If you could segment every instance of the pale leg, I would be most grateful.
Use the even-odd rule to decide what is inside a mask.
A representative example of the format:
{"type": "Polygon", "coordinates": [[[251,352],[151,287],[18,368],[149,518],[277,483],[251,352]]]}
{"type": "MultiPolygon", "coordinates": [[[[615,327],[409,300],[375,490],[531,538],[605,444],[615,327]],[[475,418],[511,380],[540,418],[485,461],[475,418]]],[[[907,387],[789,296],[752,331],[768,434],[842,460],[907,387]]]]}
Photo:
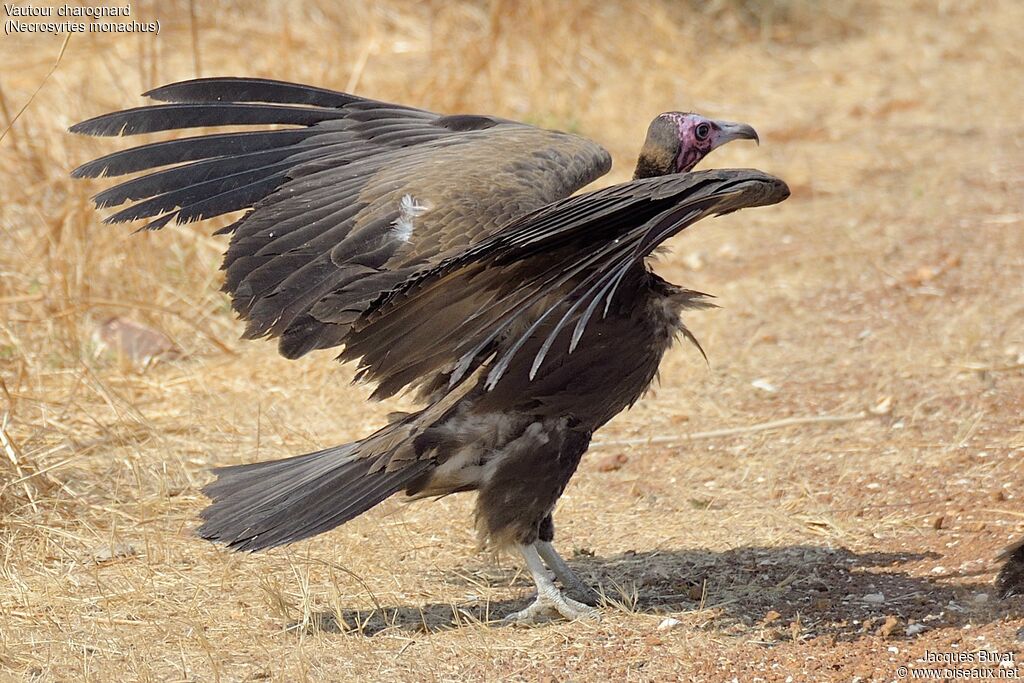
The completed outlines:
{"type": "Polygon", "coordinates": [[[590,605],[599,605],[600,595],[577,576],[555,549],[552,543],[545,541],[538,541],[536,545],[539,554],[548,568],[552,570],[565,589],[573,594],[583,602],[590,605]]]}
{"type": "Polygon", "coordinates": [[[505,621],[520,623],[533,623],[538,616],[552,616],[556,614],[568,620],[583,618],[599,619],[597,610],[565,596],[555,585],[538,551],[538,543],[518,547],[525,560],[527,567],[537,587],[537,597],[530,606],[505,618],[505,621]]]}

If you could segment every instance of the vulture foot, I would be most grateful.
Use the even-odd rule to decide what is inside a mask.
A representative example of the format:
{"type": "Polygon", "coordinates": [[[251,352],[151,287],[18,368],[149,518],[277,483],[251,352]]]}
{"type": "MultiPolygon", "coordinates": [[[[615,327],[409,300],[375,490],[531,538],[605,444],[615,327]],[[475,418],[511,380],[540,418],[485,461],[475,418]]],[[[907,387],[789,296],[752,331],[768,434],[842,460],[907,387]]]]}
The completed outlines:
{"type": "MultiPolygon", "coordinates": [[[[538,547],[544,541],[532,545],[519,547],[537,587],[537,596],[533,603],[526,608],[507,616],[504,621],[508,623],[527,625],[536,623],[539,617],[560,616],[568,620],[585,619],[600,619],[599,612],[592,607],[565,596],[555,585],[542,559],[538,547]]],[[[570,570],[569,575],[582,586],[582,582],[570,570]]],[[[562,569],[568,570],[568,566],[558,557],[562,569]]],[[[561,572],[553,567],[553,571],[561,578],[561,572]]],[[[547,555],[547,549],[543,552],[547,555]]]]}
{"type": "Polygon", "coordinates": [[[538,618],[561,616],[567,620],[586,619],[598,620],[600,616],[598,611],[594,608],[576,601],[563,595],[558,589],[553,587],[553,595],[540,593],[531,605],[504,618],[504,622],[517,625],[532,625],[538,623],[538,618]]]}

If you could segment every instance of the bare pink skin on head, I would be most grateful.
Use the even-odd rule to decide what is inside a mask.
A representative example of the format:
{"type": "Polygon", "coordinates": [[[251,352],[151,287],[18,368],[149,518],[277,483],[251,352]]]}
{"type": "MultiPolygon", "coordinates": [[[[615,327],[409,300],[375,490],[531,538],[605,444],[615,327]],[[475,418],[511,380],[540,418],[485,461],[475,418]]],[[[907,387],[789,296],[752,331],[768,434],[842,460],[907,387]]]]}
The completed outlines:
{"type": "Polygon", "coordinates": [[[759,143],[759,138],[753,128],[746,124],[712,120],[694,113],[682,112],[666,112],[657,117],[671,123],[676,127],[679,145],[674,162],[674,172],[679,173],[691,171],[696,164],[714,149],[735,139],[752,139],[759,143]]]}

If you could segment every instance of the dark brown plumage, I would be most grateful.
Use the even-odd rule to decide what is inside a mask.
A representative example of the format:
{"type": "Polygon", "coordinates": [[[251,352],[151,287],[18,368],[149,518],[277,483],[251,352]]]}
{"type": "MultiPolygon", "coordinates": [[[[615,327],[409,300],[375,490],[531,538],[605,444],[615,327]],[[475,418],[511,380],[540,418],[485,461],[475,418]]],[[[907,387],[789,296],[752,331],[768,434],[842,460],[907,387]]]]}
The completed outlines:
{"type": "Polygon", "coordinates": [[[109,114],[75,125],[74,133],[117,135],[214,125],[289,124],[296,128],[212,135],[157,143],[108,155],[76,169],[75,176],[117,175],[179,164],[109,188],[95,197],[99,207],[136,202],[107,221],[149,220],[151,229],[251,208],[229,228],[225,286],[251,337],[278,337],[282,355],[296,357],[315,349],[341,347],[341,358],[358,362],[360,378],[377,382],[375,398],[411,388],[427,407],[400,417],[362,441],[286,460],[222,468],[205,492],[212,499],[199,534],[238,549],[256,550],[295,541],[334,528],[401,490],[418,497],[478,490],[477,518],[482,535],[496,545],[520,547],[538,586],[538,602],[514,617],[527,619],[551,609],[569,618],[586,613],[586,607],[560,594],[543,565],[578,594],[587,590],[553,549],[552,511],[597,428],[641,396],[655,376],[661,357],[678,333],[693,339],[680,320],[682,310],[707,306],[705,295],[672,285],[651,272],[644,261],[661,243],[703,217],[781,201],[789,195],[784,182],[755,170],[689,171],[706,153],[734,138],[757,139],[751,127],[671,111],[653,121],[632,182],[569,196],[610,169],[610,156],[601,146],[583,138],[488,116],[445,116],[306,86],[254,79],[214,78],[168,85],[147,94],[170,103],[109,114]]]}
{"type": "Polygon", "coordinates": [[[1024,595],[1024,538],[1007,547],[995,559],[1004,563],[997,575],[995,584],[999,597],[1006,598],[1016,595],[1024,595]]]}

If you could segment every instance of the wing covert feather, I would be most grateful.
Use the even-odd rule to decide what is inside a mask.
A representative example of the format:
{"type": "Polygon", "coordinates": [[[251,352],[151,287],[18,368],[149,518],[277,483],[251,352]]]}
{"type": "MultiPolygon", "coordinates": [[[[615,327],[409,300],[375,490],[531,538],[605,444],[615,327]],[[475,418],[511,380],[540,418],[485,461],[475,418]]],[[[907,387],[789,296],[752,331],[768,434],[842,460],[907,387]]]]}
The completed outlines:
{"type": "Polygon", "coordinates": [[[93,135],[124,135],[211,126],[292,126],[285,129],[227,132],[152,143],[106,155],[74,170],[75,178],[145,173],[102,191],[94,199],[99,208],[130,204],[107,218],[106,222],[150,221],[143,227],[157,230],[172,222],[187,223],[248,209],[246,215],[220,231],[232,235],[224,261],[225,285],[236,311],[248,322],[246,337],[277,336],[282,354],[288,357],[343,344],[352,322],[375,300],[406,277],[499,231],[509,221],[569,195],[609,170],[611,157],[600,145],[581,137],[488,116],[439,114],[314,87],[263,79],[207,78],[166,85],[145,94],[164,103],[103,115],[72,126],[72,132],[93,135]]]}
{"type": "Polygon", "coordinates": [[[494,388],[514,362],[532,377],[543,371],[544,358],[560,343],[557,353],[573,353],[594,318],[606,316],[620,281],[643,267],[643,261],[661,243],[704,217],[780,202],[790,194],[783,181],[755,170],[717,170],[639,180],[568,198],[517,219],[499,232],[455,256],[402,281],[395,289],[381,297],[354,327],[341,358],[359,361],[361,376],[378,382],[376,397],[388,396],[410,383],[428,394],[458,380],[487,362],[486,388],[494,388]],[[534,356],[518,363],[519,354],[532,349],[534,356]]]}

